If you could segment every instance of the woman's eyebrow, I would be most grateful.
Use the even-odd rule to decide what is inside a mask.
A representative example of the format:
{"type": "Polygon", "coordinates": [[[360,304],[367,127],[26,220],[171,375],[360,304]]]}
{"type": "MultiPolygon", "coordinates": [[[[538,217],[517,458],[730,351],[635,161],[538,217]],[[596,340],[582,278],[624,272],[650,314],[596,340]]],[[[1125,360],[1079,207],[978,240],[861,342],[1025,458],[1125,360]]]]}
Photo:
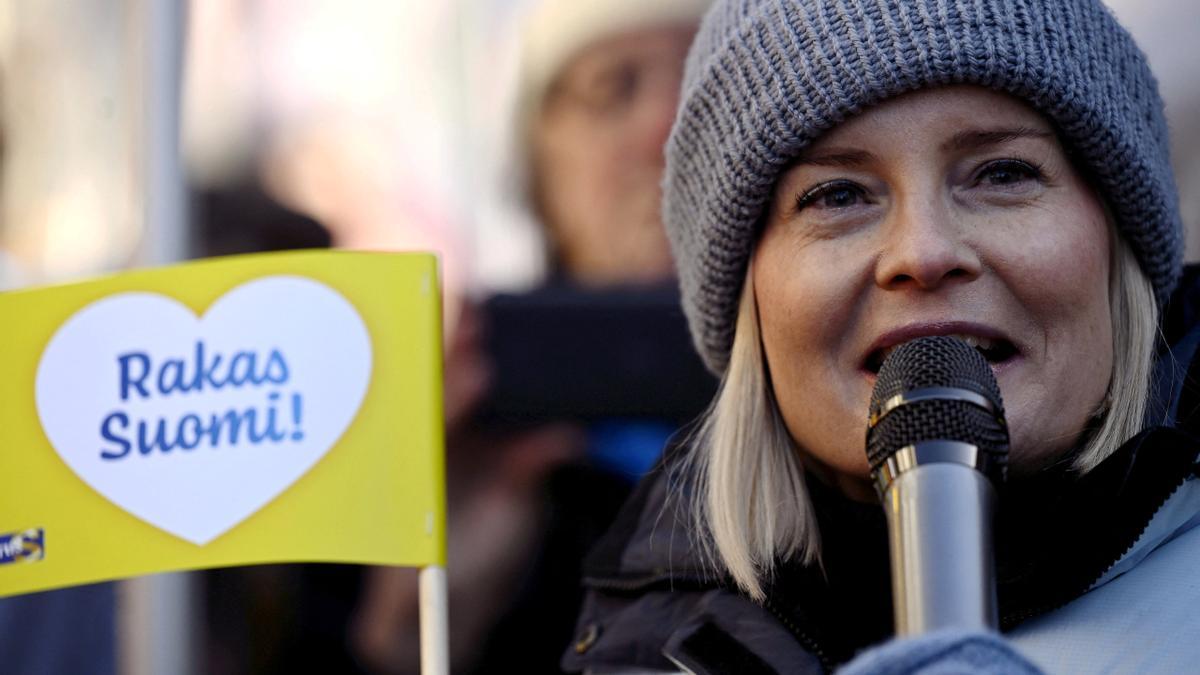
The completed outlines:
{"type": "Polygon", "coordinates": [[[795,165],[810,165],[852,168],[872,162],[876,157],[870,153],[862,150],[839,148],[833,147],[811,153],[801,154],[796,161],[795,165]]]}
{"type": "Polygon", "coordinates": [[[1020,138],[1053,139],[1053,132],[1027,127],[1008,129],[970,129],[958,132],[943,144],[943,150],[962,151],[1003,144],[1020,138]]]}

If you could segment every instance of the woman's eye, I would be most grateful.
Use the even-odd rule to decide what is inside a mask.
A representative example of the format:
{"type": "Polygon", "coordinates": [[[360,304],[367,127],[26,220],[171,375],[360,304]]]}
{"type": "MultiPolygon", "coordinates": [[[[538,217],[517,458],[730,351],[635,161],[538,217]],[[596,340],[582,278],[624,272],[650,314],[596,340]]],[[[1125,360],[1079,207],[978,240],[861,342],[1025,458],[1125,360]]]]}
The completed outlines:
{"type": "Polygon", "coordinates": [[[599,85],[593,93],[598,105],[607,108],[611,108],[626,104],[633,99],[637,91],[640,73],[637,67],[628,63],[622,63],[605,74],[599,85]]]}
{"type": "Polygon", "coordinates": [[[823,209],[842,209],[858,205],[864,201],[864,192],[859,186],[843,181],[832,181],[817,186],[804,193],[797,202],[798,211],[810,206],[823,209]]]}
{"type": "Polygon", "coordinates": [[[1018,160],[1006,159],[991,162],[982,167],[977,173],[976,184],[1004,187],[1008,186],[1014,186],[1029,180],[1040,180],[1042,176],[1041,170],[1028,162],[1018,160]]]}

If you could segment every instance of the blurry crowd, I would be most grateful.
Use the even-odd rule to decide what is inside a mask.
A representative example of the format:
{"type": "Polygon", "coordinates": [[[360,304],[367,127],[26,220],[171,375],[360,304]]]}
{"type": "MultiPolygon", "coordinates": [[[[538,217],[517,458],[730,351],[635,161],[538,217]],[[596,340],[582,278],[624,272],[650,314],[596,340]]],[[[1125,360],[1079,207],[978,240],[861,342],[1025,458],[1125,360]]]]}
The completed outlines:
{"type": "MultiPolygon", "coordinates": [[[[670,250],[658,216],[663,149],[674,116],[688,45],[710,0],[531,0],[475,13],[500,20],[508,37],[484,42],[510,56],[496,56],[496,83],[477,62],[465,80],[506,90],[499,96],[456,95],[465,119],[487,118],[496,138],[478,145],[495,155],[435,170],[479,183],[460,190],[491,206],[473,208],[423,188],[426,178],[394,160],[404,145],[370,118],[332,121],[319,110],[258,144],[254,138],[262,118],[216,142],[221,117],[253,105],[252,75],[212,64],[195,78],[233,92],[209,111],[185,103],[187,114],[213,117],[191,140],[209,170],[222,156],[204,144],[249,144],[255,147],[233,181],[194,180],[189,205],[192,256],[317,247],[431,248],[442,252],[447,296],[445,402],[447,428],[451,658],[455,672],[553,672],[573,633],[580,597],[579,566],[638,478],[652,466],[667,438],[701,410],[695,405],[629,410],[617,405],[549,416],[522,412],[488,415],[505,372],[521,365],[500,361],[492,347],[500,318],[486,297],[499,287],[519,285],[522,297],[506,328],[557,302],[581,308],[637,305],[639,296],[680,330],[663,334],[661,351],[691,355],[681,314],[659,299],[674,293],[670,250]],[[525,257],[497,250],[494,258],[519,267],[506,283],[490,284],[489,257],[503,230],[533,244],[525,257]],[[459,220],[495,220],[472,229],[459,220]],[[346,173],[347,163],[370,171],[346,173]]],[[[278,565],[199,573],[204,630],[201,673],[321,671],[407,674],[419,670],[416,570],[326,565],[278,565]]],[[[0,639],[0,652],[34,641],[111,657],[113,651],[78,641],[61,629],[76,620],[101,630],[113,626],[111,594],[99,588],[23,598],[20,612],[48,616],[0,639]],[[70,598],[83,596],[89,610],[82,615],[70,598]]],[[[189,35],[194,44],[217,39],[195,29],[219,21],[265,23],[264,32],[285,32],[287,4],[230,2],[199,3],[189,35]]],[[[36,264],[19,260],[29,236],[7,222],[0,244],[0,272],[9,286],[37,276],[36,264]]],[[[1176,124],[1189,147],[1177,154],[1181,181],[1200,181],[1200,134],[1185,121],[1176,124]]],[[[554,340],[593,354],[609,336],[554,333],[554,340]]],[[[1186,217],[1197,218],[1200,185],[1183,185],[1186,217]]],[[[16,624],[12,601],[0,602],[0,628],[16,624]]],[[[275,89],[282,107],[298,105],[285,82],[275,89]]],[[[537,321],[515,328],[518,338],[536,341],[537,321]]],[[[480,27],[459,23],[456,31],[477,39],[480,27]]],[[[617,333],[637,327],[619,325],[633,314],[615,312],[617,333]]],[[[35,211],[10,208],[4,214],[28,218],[35,211]]],[[[1200,102],[1195,88],[1183,100],[1200,102]]],[[[694,390],[695,378],[678,384],[694,390]]],[[[454,21],[445,12],[433,21],[454,21]]]]}
{"type": "MultiPolygon", "coordinates": [[[[375,156],[387,134],[370,126],[332,135],[320,113],[277,130],[232,181],[193,181],[188,211],[194,257],[329,246],[436,249],[443,257],[446,294],[446,400],[451,657],[455,672],[553,672],[572,635],[581,594],[579,579],[582,558],[603,532],[638,478],[652,466],[668,437],[697,412],[714,384],[689,349],[681,315],[674,307],[671,256],[659,215],[663,147],[673,119],[686,52],[708,0],[590,3],[552,0],[514,9],[513,67],[503,109],[494,110],[505,137],[493,143],[505,156],[494,179],[498,209],[533,231],[533,269],[501,312],[486,300],[486,288],[468,281],[473,274],[453,220],[460,210],[441,206],[389,160],[375,156]],[[673,405],[592,402],[606,393],[589,393],[588,363],[563,382],[585,405],[544,415],[536,404],[511,405],[498,391],[514,369],[539,367],[496,352],[494,336],[506,331],[519,342],[553,340],[549,348],[586,361],[607,337],[594,331],[638,332],[620,322],[658,312],[650,325],[673,330],[644,336],[656,352],[688,355],[682,394],[665,393],[673,405]],[[596,310],[612,314],[588,334],[572,335],[545,303],[581,316],[596,310]],[[346,166],[373,168],[369,176],[345,172],[346,166]]],[[[297,671],[396,673],[418,672],[417,570],[310,564],[223,569],[195,574],[203,629],[199,671],[217,673],[297,671]]],[[[67,651],[81,650],[83,632],[70,630],[72,608],[89,601],[92,640],[114,626],[112,593],[102,586],[22,598],[21,612],[43,612],[52,622],[20,639],[43,638],[67,651]]],[[[113,649],[92,650],[90,669],[100,672],[113,649]]],[[[63,669],[77,669],[81,661],[42,660],[63,669]]],[[[638,383],[617,379],[609,385],[618,388],[638,383]]]]}

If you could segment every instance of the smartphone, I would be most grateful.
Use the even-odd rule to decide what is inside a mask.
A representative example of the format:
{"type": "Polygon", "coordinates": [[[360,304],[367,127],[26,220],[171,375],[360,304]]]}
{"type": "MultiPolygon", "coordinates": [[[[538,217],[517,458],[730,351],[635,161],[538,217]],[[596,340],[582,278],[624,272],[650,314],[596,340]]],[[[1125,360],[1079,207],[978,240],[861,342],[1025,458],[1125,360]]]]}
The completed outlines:
{"type": "Polygon", "coordinates": [[[559,419],[586,421],[615,418],[653,418],[679,423],[689,421],[705,409],[715,393],[717,380],[704,366],[692,344],[677,292],[674,286],[625,287],[599,291],[562,285],[548,286],[528,293],[493,296],[483,304],[484,343],[493,365],[493,385],[476,418],[488,422],[533,423],[559,419]]]}

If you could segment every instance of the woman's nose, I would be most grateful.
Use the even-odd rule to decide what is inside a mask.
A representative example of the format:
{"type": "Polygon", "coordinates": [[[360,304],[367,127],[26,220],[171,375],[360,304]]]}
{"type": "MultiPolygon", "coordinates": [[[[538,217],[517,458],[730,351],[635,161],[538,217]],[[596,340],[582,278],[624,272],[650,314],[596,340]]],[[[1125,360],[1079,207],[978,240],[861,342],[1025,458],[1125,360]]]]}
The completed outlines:
{"type": "MultiPolygon", "coordinates": [[[[635,132],[631,135],[638,157],[652,164],[661,165],[665,163],[664,153],[666,144],[674,119],[679,98],[677,85],[657,87],[644,93],[638,107],[635,132]]],[[[680,73],[675,82],[682,78],[680,73]]],[[[661,76],[659,80],[667,80],[661,76]]]]}
{"type": "Polygon", "coordinates": [[[968,281],[978,277],[981,270],[981,263],[975,248],[966,238],[965,224],[956,218],[948,206],[930,202],[920,207],[900,209],[884,226],[884,234],[876,269],[876,282],[879,287],[891,290],[917,289],[924,290],[935,290],[946,284],[968,281]]]}

